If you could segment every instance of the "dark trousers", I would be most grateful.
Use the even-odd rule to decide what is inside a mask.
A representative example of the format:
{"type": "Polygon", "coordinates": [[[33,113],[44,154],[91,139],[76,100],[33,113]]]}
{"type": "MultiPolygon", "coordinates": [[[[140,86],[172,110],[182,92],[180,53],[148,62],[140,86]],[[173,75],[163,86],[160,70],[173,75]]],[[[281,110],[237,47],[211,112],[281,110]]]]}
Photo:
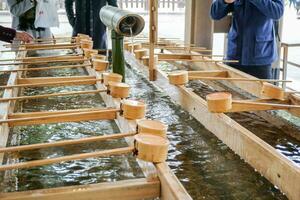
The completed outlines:
{"type": "Polygon", "coordinates": [[[267,65],[258,65],[256,66],[252,65],[248,65],[246,66],[242,65],[230,64],[230,66],[246,73],[256,77],[260,79],[273,79],[272,71],[272,67],[271,64],[267,65]]]}

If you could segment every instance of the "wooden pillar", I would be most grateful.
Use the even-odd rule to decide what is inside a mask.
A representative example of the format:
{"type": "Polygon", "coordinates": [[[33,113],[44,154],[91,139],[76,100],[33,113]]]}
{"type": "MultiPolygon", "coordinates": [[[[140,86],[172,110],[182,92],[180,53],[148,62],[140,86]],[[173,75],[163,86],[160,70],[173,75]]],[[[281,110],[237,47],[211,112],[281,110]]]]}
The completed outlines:
{"type": "Polygon", "coordinates": [[[150,81],[154,81],[157,79],[157,75],[155,58],[154,49],[155,51],[155,46],[157,43],[157,37],[158,19],[158,0],[150,0],[149,3],[149,46],[149,77],[150,81]]]}
{"type": "Polygon", "coordinates": [[[212,49],[213,43],[214,22],[211,20],[210,15],[210,8],[212,1],[212,0],[201,1],[197,0],[186,0],[186,16],[185,23],[186,21],[185,43],[190,44],[194,44],[197,46],[201,47],[205,47],[208,49],[212,49]]]}

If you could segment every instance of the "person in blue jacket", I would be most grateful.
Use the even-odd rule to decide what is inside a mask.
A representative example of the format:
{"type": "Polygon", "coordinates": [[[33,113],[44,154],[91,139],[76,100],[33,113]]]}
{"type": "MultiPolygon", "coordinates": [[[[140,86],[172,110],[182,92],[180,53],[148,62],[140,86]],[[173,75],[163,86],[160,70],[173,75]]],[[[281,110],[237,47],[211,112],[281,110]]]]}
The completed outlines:
{"type": "Polygon", "coordinates": [[[215,20],[219,20],[231,13],[233,14],[233,21],[228,36],[228,46],[226,59],[233,60],[238,60],[239,64],[229,64],[233,67],[259,78],[272,79],[272,64],[277,58],[277,49],[274,25],[274,21],[280,19],[284,12],[284,0],[214,0],[211,7],[211,17],[215,20]]]}

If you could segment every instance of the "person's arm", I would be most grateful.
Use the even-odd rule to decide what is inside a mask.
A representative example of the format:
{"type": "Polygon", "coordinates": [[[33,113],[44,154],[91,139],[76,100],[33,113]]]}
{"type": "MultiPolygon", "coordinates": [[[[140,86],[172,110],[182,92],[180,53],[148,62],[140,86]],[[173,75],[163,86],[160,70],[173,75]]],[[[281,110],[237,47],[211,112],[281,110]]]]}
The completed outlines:
{"type": "Polygon", "coordinates": [[[13,0],[7,0],[7,4],[9,8],[11,14],[17,17],[18,17],[25,13],[29,10],[34,7],[34,2],[31,0],[25,0],[21,1],[13,0]]]}
{"type": "Polygon", "coordinates": [[[65,6],[66,12],[68,19],[68,20],[72,27],[74,27],[76,18],[75,19],[74,6],[74,0],[65,0],[65,6]]]}
{"type": "Polygon", "coordinates": [[[219,20],[223,18],[228,15],[228,13],[232,12],[233,10],[233,3],[226,3],[225,0],[214,0],[211,7],[211,15],[212,19],[217,20],[219,20]]]}
{"type": "Polygon", "coordinates": [[[6,42],[13,42],[11,41],[15,38],[16,34],[16,30],[9,28],[5,28],[7,27],[0,26],[0,40],[6,42]]]}
{"type": "Polygon", "coordinates": [[[109,5],[113,6],[118,7],[117,2],[117,0],[107,0],[108,4],[109,5]]]}
{"type": "Polygon", "coordinates": [[[2,41],[11,43],[14,39],[15,38],[22,41],[27,43],[33,40],[32,36],[25,32],[21,32],[17,31],[14,29],[8,28],[1,26],[0,27],[0,40],[2,41]]]}
{"type": "Polygon", "coordinates": [[[249,0],[249,2],[253,4],[258,10],[266,16],[268,17],[276,20],[281,18],[284,12],[284,1],[282,0],[249,0]]]}

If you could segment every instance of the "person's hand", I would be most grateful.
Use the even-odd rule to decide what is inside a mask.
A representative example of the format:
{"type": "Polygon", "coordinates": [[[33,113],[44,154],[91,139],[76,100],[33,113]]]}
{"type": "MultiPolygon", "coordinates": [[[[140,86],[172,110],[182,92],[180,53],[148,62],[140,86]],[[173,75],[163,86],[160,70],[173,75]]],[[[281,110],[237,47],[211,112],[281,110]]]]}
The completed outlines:
{"type": "Polygon", "coordinates": [[[15,38],[18,40],[28,43],[32,41],[33,39],[33,37],[29,34],[25,32],[21,31],[17,31],[16,34],[15,38]]]}
{"type": "Polygon", "coordinates": [[[226,2],[224,3],[230,4],[235,2],[235,0],[223,0],[226,2]]]}

